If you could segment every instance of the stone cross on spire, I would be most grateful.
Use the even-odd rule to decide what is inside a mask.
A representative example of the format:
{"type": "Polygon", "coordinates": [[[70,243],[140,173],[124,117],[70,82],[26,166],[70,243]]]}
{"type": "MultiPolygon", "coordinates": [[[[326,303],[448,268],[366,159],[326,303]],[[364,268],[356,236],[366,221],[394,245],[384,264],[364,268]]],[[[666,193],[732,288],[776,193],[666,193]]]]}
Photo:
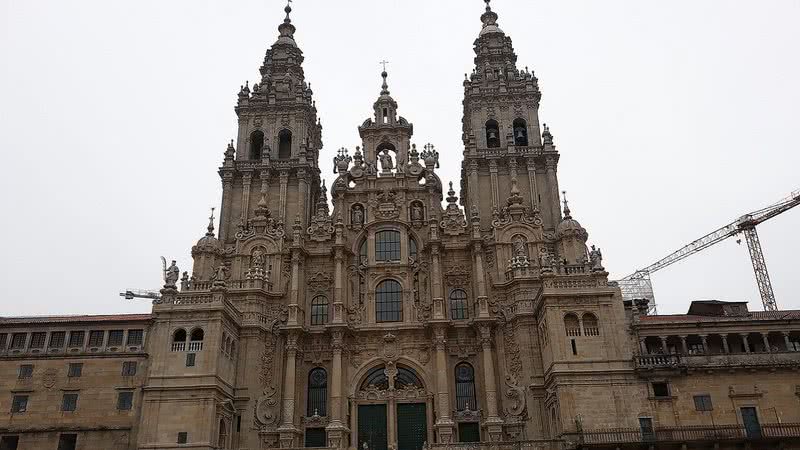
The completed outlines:
{"type": "Polygon", "coordinates": [[[385,73],[386,69],[386,64],[387,64],[390,62],[386,60],[383,60],[379,62],[383,67],[383,70],[385,73]]]}
{"type": "Polygon", "coordinates": [[[564,215],[565,219],[567,219],[571,218],[571,212],[568,205],[568,201],[566,195],[566,191],[562,191],[563,199],[564,215]]]}

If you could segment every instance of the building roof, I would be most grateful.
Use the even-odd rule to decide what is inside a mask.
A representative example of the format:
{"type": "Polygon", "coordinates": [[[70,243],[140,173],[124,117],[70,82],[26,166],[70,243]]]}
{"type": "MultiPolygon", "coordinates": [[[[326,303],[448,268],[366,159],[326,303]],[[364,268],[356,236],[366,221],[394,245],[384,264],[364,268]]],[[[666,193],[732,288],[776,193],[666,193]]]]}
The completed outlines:
{"type": "Polygon", "coordinates": [[[126,322],[151,320],[152,314],[114,314],[112,315],[70,315],[48,316],[31,316],[9,317],[0,317],[0,325],[21,324],[69,323],[100,322],[126,322]]]}
{"type": "Polygon", "coordinates": [[[769,320],[800,320],[800,310],[781,310],[777,311],[753,311],[738,315],[726,315],[716,316],[689,314],[661,315],[646,315],[640,316],[640,323],[645,324],[679,323],[696,322],[715,322],[738,321],[769,320]]]}

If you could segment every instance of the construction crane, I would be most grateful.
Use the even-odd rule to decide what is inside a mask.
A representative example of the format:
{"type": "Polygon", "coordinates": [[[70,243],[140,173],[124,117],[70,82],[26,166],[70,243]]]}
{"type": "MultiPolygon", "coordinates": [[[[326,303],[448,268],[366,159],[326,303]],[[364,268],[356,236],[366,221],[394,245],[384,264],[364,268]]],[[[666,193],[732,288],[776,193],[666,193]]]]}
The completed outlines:
{"type": "Polygon", "coordinates": [[[160,293],[155,291],[141,290],[130,289],[118,294],[128,300],[131,300],[135,298],[147,298],[156,300],[161,298],[160,293]]]}
{"type": "Polygon", "coordinates": [[[726,239],[740,234],[744,234],[749,251],[764,310],[769,311],[777,310],[777,305],[756,229],[757,225],[782,213],[800,204],[800,190],[796,190],[787,197],[767,207],[745,214],[733,222],[718,229],[696,240],[665,257],[644,268],[640,269],[618,281],[625,300],[645,299],[649,301],[649,312],[657,312],[650,275],[655,272],[703,250],[726,239]]]}

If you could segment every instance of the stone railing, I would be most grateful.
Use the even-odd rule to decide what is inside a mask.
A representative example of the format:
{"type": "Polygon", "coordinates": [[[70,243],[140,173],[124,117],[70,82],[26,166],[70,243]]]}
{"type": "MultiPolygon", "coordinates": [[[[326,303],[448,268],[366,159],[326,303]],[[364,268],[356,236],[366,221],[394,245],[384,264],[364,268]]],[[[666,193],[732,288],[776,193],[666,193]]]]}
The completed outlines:
{"type": "Polygon", "coordinates": [[[762,424],[759,428],[747,429],[741,425],[689,426],[655,428],[649,431],[644,431],[638,428],[620,428],[589,430],[576,433],[567,433],[561,436],[583,448],[593,445],[602,446],[613,444],[671,443],[735,441],[763,441],[768,440],[779,441],[800,439],[800,423],[774,423],[772,424],[762,424]]]}
{"type": "Polygon", "coordinates": [[[520,441],[480,442],[434,443],[436,444],[428,444],[422,449],[427,450],[559,450],[564,449],[564,442],[560,440],[522,440],[520,441]]]}
{"type": "Polygon", "coordinates": [[[654,354],[652,355],[642,355],[636,356],[634,361],[636,368],[648,369],[663,368],[676,368],[681,362],[681,356],[676,354],[654,354]]]}
{"type": "Polygon", "coordinates": [[[197,352],[202,350],[203,348],[203,342],[201,341],[190,341],[188,344],[188,351],[191,352],[197,352]]]}

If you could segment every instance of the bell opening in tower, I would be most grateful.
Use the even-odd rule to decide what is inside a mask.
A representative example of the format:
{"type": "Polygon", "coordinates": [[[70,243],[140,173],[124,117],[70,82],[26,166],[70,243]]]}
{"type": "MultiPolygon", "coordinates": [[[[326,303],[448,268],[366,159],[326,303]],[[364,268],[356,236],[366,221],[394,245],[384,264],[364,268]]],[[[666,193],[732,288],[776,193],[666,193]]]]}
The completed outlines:
{"type": "Polygon", "coordinates": [[[250,139],[250,150],[249,159],[253,160],[257,160],[261,159],[264,141],[264,136],[263,132],[256,130],[251,134],[250,139]]]}
{"type": "Polygon", "coordinates": [[[280,131],[278,136],[279,140],[279,144],[278,159],[287,159],[291,158],[292,134],[289,130],[284,129],[280,131]]]}
{"type": "Polygon", "coordinates": [[[486,140],[488,148],[496,148],[500,147],[499,130],[499,126],[497,121],[491,119],[486,122],[486,140]]]}

